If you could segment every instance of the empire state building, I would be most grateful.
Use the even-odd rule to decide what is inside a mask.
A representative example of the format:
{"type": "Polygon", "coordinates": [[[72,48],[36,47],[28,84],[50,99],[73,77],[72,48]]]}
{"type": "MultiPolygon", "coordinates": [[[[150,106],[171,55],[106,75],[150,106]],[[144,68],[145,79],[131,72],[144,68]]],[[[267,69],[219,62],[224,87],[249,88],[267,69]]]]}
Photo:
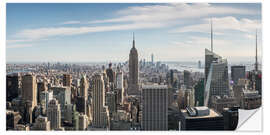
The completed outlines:
{"type": "Polygon", "coordinates": [[[134,33],[133,36],[133,46],[130,51],[129,58],[129,74],[128,85],[128,89],[127,94],[130,95],[137,95],[141,94],[139,92],[139,85],[138,80],[139,76],[138,69],[138,53],[136,47],[135,49],[135,44],[134,33]]]}

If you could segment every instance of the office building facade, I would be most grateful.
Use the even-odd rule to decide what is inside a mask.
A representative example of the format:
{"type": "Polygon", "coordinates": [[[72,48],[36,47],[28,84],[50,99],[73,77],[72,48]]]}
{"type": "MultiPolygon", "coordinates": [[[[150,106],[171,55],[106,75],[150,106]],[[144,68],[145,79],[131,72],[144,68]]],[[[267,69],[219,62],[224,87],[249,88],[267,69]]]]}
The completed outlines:
{"type": "Polygon", "coordinates": [[[168,89],[167,85],[143,85],[142,88],[142,107],[143,105],[142,112],[142,129],[145,130],[167,130],[168,128],[168,89]]]}

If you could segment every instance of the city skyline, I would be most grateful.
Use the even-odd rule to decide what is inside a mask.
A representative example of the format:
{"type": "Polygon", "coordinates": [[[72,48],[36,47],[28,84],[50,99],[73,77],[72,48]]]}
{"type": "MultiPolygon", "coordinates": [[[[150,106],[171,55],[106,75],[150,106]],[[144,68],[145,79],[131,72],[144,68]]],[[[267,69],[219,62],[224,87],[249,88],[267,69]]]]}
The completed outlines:
{"type": "Polygon", "coordinates": [[[193,4],[177,3],[151,3],[85,4],[51,4],[14,4],[7,4],[6,63],[6,130],[25,131],[77,131],[176,131],[199,130],[213,131],[238,130],[242,125],[243,110],[253,110],[262,108],[261,31],[261,3],[210,4],[206,3],[193,4]]]}
{"type": "Polygon", "coordinates": [[[203,60],[203,56],[204,48],[210,48],[210,19],[213,19],[213,37],[214,51],[230,61],[254,61],[255,49],[255,39],[256,29],[258,29],[258,48],[259,64],[261,57],[261,4],[202,4],[152,4],[139,3],[135,4],[7,4],[7,49],[6,58],[7,62],[101,62],[99,61],[111,62],[128,61],[128,52],[132,44],[132,32],[135,32],[136,47],[139,53],[139,60],[144,59],[150,61],[152,52],[156,61],[192,61],[203,60]],[[107,10],[102,11],[103,7],[107,10]],[[171,55],[167,55],[169,51],[171,55]],[[25,18],[25,20],[20,19],[25,18]]]}

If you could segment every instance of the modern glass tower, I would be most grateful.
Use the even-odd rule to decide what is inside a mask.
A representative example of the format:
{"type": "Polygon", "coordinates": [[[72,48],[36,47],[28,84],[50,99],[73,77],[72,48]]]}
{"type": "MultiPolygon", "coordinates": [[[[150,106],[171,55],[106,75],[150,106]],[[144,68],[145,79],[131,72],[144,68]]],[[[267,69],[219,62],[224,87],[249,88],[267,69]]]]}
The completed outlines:
{"type": "Polygon", "coordinates": [[[212,52],[207,49],[205,49],[205,60],[208,65],[207,64],[208,69],[204,69],[207,71],[206,76],[207,74],[205,81],[206,79],[205,86],[205,100],[204,102],[205,106],[211,106],[211,97],[215,95],[221,96],[228,95],[229,97],[229,87],[228,68],[228,64],[226,59],[224,59],[216,54],[212,52]]]}
{"type": "Polygon", "coordinates": [[[210,107],[211,107],[211,97],[215,95],[223,97],[224,95],[228,95],[229,97],[229,87],[228,68],[228,64],[226,59],[222,59],[222,57],[213,52],[213,34],[212,19],[211,21],[211,51],[207,49],[205,49],[205,82],[204,101],[204,105],[210,107]]]}

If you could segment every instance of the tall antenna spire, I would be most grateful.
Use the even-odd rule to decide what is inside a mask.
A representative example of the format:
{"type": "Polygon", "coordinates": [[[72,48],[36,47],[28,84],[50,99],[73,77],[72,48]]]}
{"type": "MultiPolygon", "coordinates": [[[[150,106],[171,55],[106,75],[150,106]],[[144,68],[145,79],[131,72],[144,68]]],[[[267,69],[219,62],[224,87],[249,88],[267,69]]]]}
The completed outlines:
{"type": "Polygon", "coordinates": [[[133,31],[133,48],[135,48],[135,36],[133,31]]]}
{"type": "Polygon", "coordinates": [[[213,52],[213,36],[212,23],[212,17],[211,19],[211,52],[213,52]]]}
{"type": "Polygon", "coordinates": [[[257,53],[257,28],[256,30],[256,50],[255,63],[255,71],[258,71],[258,66],[257,53]]]}

